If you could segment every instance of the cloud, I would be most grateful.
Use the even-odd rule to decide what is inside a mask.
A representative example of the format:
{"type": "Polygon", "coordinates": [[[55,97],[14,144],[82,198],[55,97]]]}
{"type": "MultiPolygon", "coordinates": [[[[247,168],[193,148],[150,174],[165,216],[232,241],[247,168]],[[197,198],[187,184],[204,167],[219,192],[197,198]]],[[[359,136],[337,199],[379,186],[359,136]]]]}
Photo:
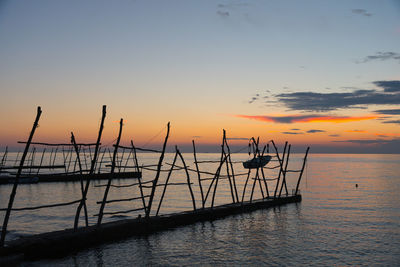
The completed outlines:
{"type": "Polygon", "coordinates": [[[360,130],[354,129],[356,130],[346,130],[346,132],[353,133],[365,133],[368,131],[364,130],[360,130]]]}
{"type": "Polygon", "coordinates": [[[202,136],[192,136],[192,138],[202,138],[202,136]]]}
{"type": "Polygon", "coordinates": [[[378,110],[374,111],[375,113],[387,115],[400,115],[400,109],[386,109],[384,110],[378,110]]]}
{"type": "Polygon", "coordinates": [[[338,137],[342,135],[339,134],[332,134],[328,136],[332,137],[338,137]]]}
{"type": "Polygon", "coordinates": [[[389,121],[384,121],[383,123],[399,124],[400,124],[400,120],[391,120],[389,121]]]}
{"type": "Polygon", "coordinates": [[[372,144],[372,145],[377,144],[387,144],[394,141],[399,141],[399,139],[386,140],[382,139],[361,139],[357,140],[358,139],[354,140],[350,140],[334,141],[331,142],[342,143],[353,143],[365,145],[372,144]]]}
{"type": "Polygon", "coordinates": [[[282,132],[282,134],[292,135],[303,134],[302,132],[282,132]]]}
{"type": "Polygon", "coordinates": [[[392,60],[398,60],[400,64],[400,54],[395,52],[391,52],[387,51],[389,52],[378,52],[374,55],[367,56],[363,59],[361,61],[357,61],[357,63],[365,63],[371,61],[382,61],[394,59],[392,60]]]}
{"type": "Polygon", "coordinates": [[[396,105],[400,104],[400,91],[399,87],[400,81],[376,81],[372,83],[384,89],[385,90],[353,90],[352,92],[344,93],[326,93],[304,92],[285,93],[276,95],[275,97],[288,108],[292,110],[315,111],[319,112],[324,111],[328,111],[347,108],[359,108],[364,109],[369,105],[396,105]]]}
{"type": "Polygon", "coordinates": [[[258,100],[258,97],[253,97],[247,102],[251,104],[257,100],[258,100]]]}
{"type": "Polygon", "coordinates": [[[352,9],[352,13],[353,13],[369,17],[373,15],[372,14],[368,12],[364,9],[352,9]]]}
{"type": "Polygon", "coordinates": [[[384,89],[384,92],[392,93],[396,93],[400,92],[400,81],[398,80],[394,80],[392,81],[376,81],[372,83],[375,84],[375,85],[384,89]]]}
{"type": "Polygon", "coordinates": [[[222,17],[229,17],[230,13],[227,11],[221,11],[219,10],[215,13],[218,13],[216,14],[222,17]]]}
{"type": "Polygon", "coordinates": [[[301,129],[296,128],[294,128],[290,130],[294,131],[299,131],[301,129]]]}
{"type": "Polygon", "coordinates": [[[364,116],[354,117],[346,116],[312,115],[301,115],[279,116],[245,115],[233,115],[236,117],[249,119],[266,122],[281,123],[298,123],[321,122],[328,122],[335,123],[352,122],[357,121],[370,120],[378,118],[379,116],[372,115],[368,116],[364,116]]]}
{"type": "Polygon", "coordinates": [[[316,133],[327,132],[325,130],[311,129],[313,130],[308,130],[307,133],[316,133]]]}

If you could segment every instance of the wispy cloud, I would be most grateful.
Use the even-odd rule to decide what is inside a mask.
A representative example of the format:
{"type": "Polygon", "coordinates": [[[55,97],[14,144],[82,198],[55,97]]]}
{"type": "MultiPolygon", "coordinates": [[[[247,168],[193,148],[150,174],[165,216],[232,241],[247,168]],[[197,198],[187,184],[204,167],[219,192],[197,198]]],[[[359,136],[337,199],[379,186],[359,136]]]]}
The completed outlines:
{"type": "Polygon", "coordinates": [[[357,14],[368,17],[372,16],[372,14],[368,12],[364,9],[352,9],[352,13],[357,14]]]}
{"type": "Polygon", "coordinates": [[[369,105],[396,105],[400,104],[400,81],[394,80],[396,81],[376,81],[372,83],[377,86],[383,88],[383,90],[357,90],[347,93],[326,93],[304,92],[285,93],[276,95],[275,97],[288,108],[292,110],[313,111],[317,111],[317,112],[348,108],[360,108],[365,109],[369,105]]]}
{"type": "Polygon", "coordinates": [[[388,121],[384,121],[383,123],[394,124],[400,124],[400,120],[392,120],[388,121]]]}
{"type": "Polygon", "coordinates": [[[325,130],[311,129],[313,130],[308,130],[307,133],[318,133],[327,132],[325,130]]]}
{"type": "Polygon", "coordinates": [[[359,63],[363,63],[371,61],[377,61],[394,60],[398,60],[400,64],[400,54],[395,52],[388,51],[386,52],[378,52],[374,55],[367,56],[361,60],[356,62],[359,63]]]}
{"type": "Polygon", "coordinates": [[[400,140],[398,139],[387,140],[381,139],[356,139],[352,140],[336,140],[331,142],[342,143],[349,143],[364,144],[368,145],[369,144],[387,144],[394,141],[397,142],[400,140]]]}
{"type": "Polygon", "coordinates": [[[378,110],[374,111],[375,113],[387,115],[400,115],[400,109],[386,109],[384,110],[378,110]]]}
{"type": "Polygon", "coordinates": [[[295,131],[299,131],[301,129],[295,128],[289,130],[295,131]]]}
{"type": "Polygon", "coordinates": [[[218,13],[216,14],[222,17],[229,17],[230,13],[227,11],[223,11],[219,10],[215,13],[218,13]]]}
{"type": "Polygon", "coordinates": [[[332,137],[340,137],[342,135],[338,134],[332,134],[328,136],[332,137]]]}
{"type": "Polygon", "coordinates": [[[294,135],[303,134],[302,132],[282,132],[282,134],[290,135],[294,135]]]}
{"type": "Polygon", "coordinates": [[[368,132],[365,130],[361,130],[356,129],[352,130],[347,130],[344,132],[355,133],[364,133],[368,132]]]}
{"type": "Polygon", "coordinates": [[[260,121],[266,122],[281,123],[299,123],[322,122],[327,122],[336,123],[351,122],[376,119],[380,116],[376,116],[378,115],[360,116],[356,117],[356,116],[350,117],[352,116],[340,116],[306,115],[296,115],[284,116],[250,115],[233,115],[236,117],[255,120],[260,121]]]}

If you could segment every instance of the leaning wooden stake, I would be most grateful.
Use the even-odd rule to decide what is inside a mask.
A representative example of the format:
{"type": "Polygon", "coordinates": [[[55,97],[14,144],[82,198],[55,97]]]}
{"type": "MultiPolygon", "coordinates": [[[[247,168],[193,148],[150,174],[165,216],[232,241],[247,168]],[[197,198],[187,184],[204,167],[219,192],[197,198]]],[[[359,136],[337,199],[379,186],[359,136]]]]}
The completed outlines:
{"type": "MultiPolygon", "coordinates": [[[[104,121],[106,116],[106,105],[103,105],[101,122],[100,125],[98,136],[96,143],[95,149],[91,164],[89,175],[93,175],[95,167],[97,159],[97,155],[99,150],[100,142],[104,125],[104,121]]],[[[86,182],[86,183],[83,194],[82,199],[77,209],[75,217],[74,229],[76,230],[78,226],[78,222],[81,210],[84,205],[88,191],[90,183],[90,176],[89,176],[86,182]]]]}
{"type": "Polygon", "coordinates": [[[237,202],[239,202],[239,200],[237,188],[235,179],[235,175],[232,161],[231,157],[231,153],[230,148],[227,142],[226,137],[225,140],[225,144],[227,148],[228,155],[228,159],[227,159],[229,163],[232,175],[233,186],[234,188],[236,199],[237,202]]]}
{"type": "Polygon", "coordinates": [[[286,195],[288,195],[288,192],[286,182],[286,176],[287,170],[289,159],[291,147],[291,145],[289,145],[287,155],[285,166],[285,168],[283,172],[282,183],[281,188],[279,193],[279,197],[281,197],[281,193],[282,193],[283,186],[285,186],[286,191],[286,195]]]}
{"type": "Polygon", "coordinates": [[[175,168],[175,164],[177,159],[178,153],[176,152],[174,157],[173,162],[167,176],[164,187],[162,194],[160,198],[159,204],[156,212],[156,216],[158,216],[163,200],[168,184],[169,180],[174,168],[175,168]]]}
{"type": "MultiPolygon", "coordinates": [[[[138,179],[139,187],[140,192],[143,206],[145,213],[147,212],[146,202],[145,202],[141,178],[142,180],[142,175],[139,175],[138,179]]],[[[134,145],[132,139],[131,141],[131,146],[133,150],[133,155],[136,168],[138,175],[140,172],[139,165],[138,163],[136,149],[134,145]]]]}
{"type": "Polygon", "coordinates": [[[176,152],[180,158],[183,164],[187,178],[187,182],[190,193],[192,199],[193,205],[193,209],[196,210],[195,198],[193,192],[192,188],[191,187],[190,176],[188,171],[187,166],[183,157],[181,153],[177,147],[176,148],[176,152]]]}
{"type": "Polygon", "coordinates": [[[303,163],[302,167],[298,180],[295,192],[295,196],[296,194],[297,196],[298,190],[302,176],[305,166],[308,154],[310,147],[307,147],[307,148],[304,159],[303,158],[303,163]]]}
{"type": "Polygon", "coordinates": [[[154,196],[157,185],[161,171],[162,164],[164,157],[165,151],[170,130],[170,124],[168,121],[167,128],[167,133],[164,142],[163,147],[159,160],[157,168],[157,171],[155,179],[153,181],[152,188],[148,204],[148,207],[146,213],[146,217],[149,218],[152,206],[154,196]]]}
{"type": "Polygon", "coordinates": [[[285,142],[284,150],[283,152],[282,159],[280,158],[278,150],[273,140],[271,140],[272,143],[274,147],[276,154],[277,157],[280,165],[280,169],[279,172],[275,189],[274,194],[274,198],[276,198],[277,193],[280,181],[280,178],[283,171],[283,165],[286,151],[287,147],[287,142],[285,142]]]}
{"type": "Polygon", "coordinates": [[[109,189],[111,185],[112,180],[116,165],[116,159],[119,145],[121,137],[123,124],[123,120],[121,117],[120,123],[119,132],[118,136],[114,149],[113,155],[111,168],[110,175],[108,181],[107,186],[104,193],[103,200],[100,207],[98,219],[97,226],[100,226],[103,217],[103,213],[108,195],[109,189]]]}
{"type": "Polygon", "coordinates": [[[197,160],[195,144],[194,140],[192,140],[193,150],[195,164],[198,177],[198,181],[201,195],[202,202],[202,206],[203,210],[205,206],[204,199],[204,195],[202,186],[201,181],[201,177],[197,160]]]}
{"type": "Polygon", "coordinates": [[[225,157],[227,158],[226,163],[227,176],[228,178],[232,199],[233,204],[234,203],[236,202],[235,197],[235,195],[233,185],[230,174],[229,169],[228,156],[225,151],[226,137],[226,132],[224,128],[223,131],[223,138],[221,148],[222,146],[222,152],[224,156],[225,157]]]}
{"type": "Polygon", "coordinates": [[[40,105],[37,109],[37,114],[31,131],[26,145],[22,156],[18,170],[16,175],[15,180],[12,191],[10,196],[7,210],[4,218],[0,242],[0,246],[3,247],[4,245],[7,229],[8,222],[16,193],[19,181],[19,180],[23,167],[26,156],[29,150],[29,147],[33,137],[39,121],[42,111],[40,105]]]}
{"type": "MultiPolygon", "coordinates": [[[[84,203],[83,202],[84,207],[85,221],[87,227],[88,225],[88,217],[87,210],[86,201],[83,197],[84,193],[84,186],[82,174],[83,174],[82,169],[81,161],[80,158],[78,144],[77,146],[76,141],[73,132],[71,132],[71,143],[73,144],[76,155],[76,159],[78,164],[80,176],[81,192],[84,203]]],[[[77,225],[79,223],[75,221],[73,225],[77,225]]],[[[78,217],[74,219],[76,220],[80,218],[78,217]]]]}

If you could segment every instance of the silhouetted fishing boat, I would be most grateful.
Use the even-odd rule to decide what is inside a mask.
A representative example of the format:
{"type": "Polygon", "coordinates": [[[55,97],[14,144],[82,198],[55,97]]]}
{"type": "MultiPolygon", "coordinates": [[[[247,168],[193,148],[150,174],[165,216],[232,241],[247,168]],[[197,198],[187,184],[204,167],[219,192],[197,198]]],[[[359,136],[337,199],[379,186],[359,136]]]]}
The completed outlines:
{"type": "Polygon", "coordinates": [[[271,156],[267,155],[268,156],[262,156],[256,157],[250,160],[243,162],[243,167],[247,169],[259,168],[264,166],[271,160],[271,156]]]}

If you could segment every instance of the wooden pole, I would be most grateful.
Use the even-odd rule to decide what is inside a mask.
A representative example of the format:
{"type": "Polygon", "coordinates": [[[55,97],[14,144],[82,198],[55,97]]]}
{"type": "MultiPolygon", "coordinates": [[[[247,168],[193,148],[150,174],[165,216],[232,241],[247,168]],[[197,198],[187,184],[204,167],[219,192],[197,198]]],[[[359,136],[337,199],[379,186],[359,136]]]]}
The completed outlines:
{"type": "Polygon", "coordinates": [[[274,147],[276,154],[277,157],[280,165],[280,168],[277,181],[276,186],[274,193],[274,198],[276,198],[276,196],[278,189],[280,181],[280,178],[283,171],[283,159],[284,161],[287,146],[287,142],[285,142],[284,150],[283,152],[282,159],[280,158],[278,150],[273,140],[271,140],[272,143],[274,147]]]}
{"type": "Polygon", "coordinates": [[[233,186],[234,188],[236,199],[237,202],[239,202],[239,200],[237,188],[235,179],[235,175],[233,165],[231,158],[231,153],[230,148],[227,142],[226,137],[225,140],[225,144],[227,148],[228,152],[228,159],[227,159],[229,163],[232,175],[233,186]]]}
{"type": "MultiPolygon", "coordinates": [[[[229,171],[229,165],[228,160],[225,161],[226,165],[227,175],[229,183],[232,198],[232,202],[235,203],[235,196],[232,182],[229,171]]],[[[228,159],[225,150],[226,136],[226,132],[224,128],[223,130],[223,138],[221,148],[222,146],[222,152],[224,156],[224,157],[228,159]]]]}
{"type": "Polygon", "coordinates": [[[202,202],[202,206],[203,210],[205,206],[204,199],[204,195],[202,186],[201,181],[201,177],[197,160],[195,144],[194,140],[192,140],[193,150],[195,164],[197,173],[199,186],[201,195],[202,202]]]}
{"type": "Polygon", "coordinates": [[[19,180],[27,153],[28,153],[30,144],[32,140],[40,118],[42,111],[40,105],[37,109],[37,114],[31,131],[26,145],[20,162],[19,168],[16,175],[15,180],[12,191],[10,195],[8,206],[4,219],[2,229],[1,237],[0,242],[0,246],[3,247],[4,245],[6,235],[7,231],[8,222],[16,193],[19,181],[19,180]]]}
{"type": "Polygon", "coordinates": [[[296,194],[297,196],[298,190],[302,176],[305,166],[308,154],[310,147],[307,147],[307,148],[304,159],[303,158],[303,163],[301,171],[299,175],[299,176],[295,192],[295,196],[296,194]]]}
{"type": "Polygon", "coordinates": [[[251,170],[249,167],[247,178],[243,189],[242,198],[242,202],[243,204],[244,200],[246,189],[248,182],[251,172],[251,170]]]}
{"type": "Polygon", "coordinates": [[[176,152],[180,158],[183,164],[187,178],[187,182],[190,193],[192,199],[193,205],[193,209],[196,210],[196,206],[195,199],[192,188],[191,187],[190,176],[188,171],[187,166],[183,157],[181,153],[177,147],[176,148],[176,152]]]}
{"type": "Polygon", "coordinates": [[[281,197],[281,193],[282,193],[283,186],[285,186],[286,190],[286,196],[288,193],[286,185],[286,178],[287,168],[289,160],[290,153],[291,147],[291,145],[289,145],[287,155],[286,161],[285,168],[283,172],[283,175],[281,188],[279,193],[279,197],[281,197]]]}
{"type": "Polygon", "coordinates": [[[0,166],[0,171],[2,170],[3,166],[7,165],[6,164],[8,151],[8,146],[6,146],[5,152],[4,152],[0,166]]]}
{"type": "MultiPolygon", "coordinates": [[[[76,159],[78,164],[79,170],[81,176],[80,177],[81,191],[83,202],[84,209],[85,219],[86,226],[88,226],[88,216],[87,212],[86,199],[83,198],[84,196],[84,187],[82,173],[83,175],[81,162],[80,160],[79,149],[74,136],[73,132],[71,132],[71,142],[74,146],[75,151],[76,155],[76,159]]],[[[79,217],[75,217],[74,226],[75,231],[78,225],[78,221],[79,217]]]]}
{"type": "Polygon", "coordinates": [[[108,181],[107,186],[105,190],[102,203],[100,208],[99,213],[98,219],[97,226],[100,226],[103,217],[103,213],[105,206],[109,190],[112,180],[116,165],[116,159],[119,145],[122,133],[123,121],[123,120],[121,117],[120,124],[118,137],[117,139],[113,154],[112,164],[110,174],[108,181]]]}
{"type": "Polygon", "coordinates": [[[156,188],[159,178],[161,171],[162,164],[164,157],[165,151],[170,130],[170,122],[168,122],[167,127],[167,133],[164,142],[162,152],[160,156],[157,168],[157,171],[155,179],[154,178],[151,192],[146,213],[146,217],[149,218],[152,206],[152,204],[156,188]]]}
{"type": "Polygon", "coordinates": [[[219,174],[220,170],[226,159],[226,157],[224,158],[222,158],[222,153],[221,156],[220,163],[214,176],[209,186],[206,194],[204,200],[204,204],[207,201],[208,197],[208,196],[213,185],[216,179],[219,174]]]}
{"type": "MultiPolygon", "coordinates": [[[[101,122],[100,125],[98,136],[93,157],[91,167],[89,173],[90,175],[93,174],[97,159],[97,156],[99,149],[101,137],[104,126],[104,122],[106,115],[106,105],[103,105],[101,122]]],[[[74,229],[77,229],[77,218],[79,218],[80,214],[80,212],[85,203],[86,198],[88,191],[90,183],[90,178],[86,179],[86,183],[83,194],[82,199],[78,207],[76,212],[74,229]]]]}
{"type": "MultiPolygon", "coordinates": [[[[141,178],[142,180],[142,175],[139,175],[138,179],[139,187],[140,192],[143,206],[146,215],[147,209],[146,204],[145,202],[141,178]]],[[[134,145],[132,139],[131,141],[131,146],[133,150],[133,154],[136,167],[137,172],[140,173],[139,165],[138,163],[136,149],[134,145]]]]}
{"type": "Polygon", "coordinates": [[[174,157],[173,162],[169,171],[167,177],[164,187],[159,203],[156,213],[156,216],[158,216],[161,205],[164,197],[169,180],[173,170],[175,166],[176,161],[178,156],[178,153],[176,152],[174,157]]]}
{"type": "Polygon", "coordinates": [[[42,166],[43,161],[46,149],[45,147],[42,152],[40,163],[39,167],[37,171],[36,175],[38,175],[40,171],[40,167],[42,166]]]}

